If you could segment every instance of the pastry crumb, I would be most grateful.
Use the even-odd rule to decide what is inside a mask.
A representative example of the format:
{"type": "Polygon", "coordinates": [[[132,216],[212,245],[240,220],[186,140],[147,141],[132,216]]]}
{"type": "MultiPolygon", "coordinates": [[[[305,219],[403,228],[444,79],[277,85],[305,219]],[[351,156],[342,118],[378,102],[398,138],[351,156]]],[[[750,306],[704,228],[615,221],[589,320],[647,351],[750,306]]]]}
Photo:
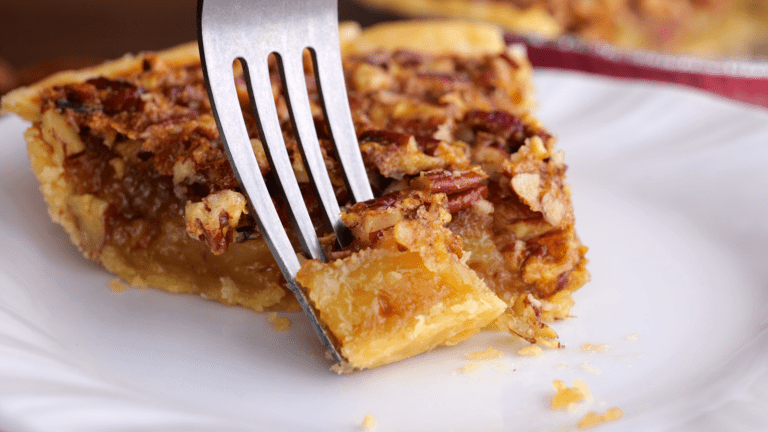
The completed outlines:
{"type": "Polygon", "coordinates": [[[109,281],[108,285],[111,291],[115,293],[122,293],[126,291],[130,288],[127,284],[120,279],[118,278],[113,278],[113,279],[109,281]]]}
{"type": "Polygon", "coordinates": [[[239,292],[237,285],[234,280],[229,277],[220,277],[221,287],[220,289],[222,302],[229,304],[235,304],[235,300],[239,292]]]}
{"type": "Polygon", "coordinates": [[[515,371],[515,369],[509,369],[509,366],[514,366],[512,365],[506,365],[495,361],[491,361],[488,363],[496,372],[501,373],[510,373],[515,371]]]}
{"type": "Polygon", "coordinates": [[[581,351],[586,352],[604,352],[608,351],[609,346],[606,344],[598,344],[584,343],[581,348],[581,351]]]}
{"type": "Polygon", "coordinates": [[[595,367],[590,365],[591,361],[590,359],[580,366],[582,370],[588,373],[595,374],[601,374],[602,372],[601,370],[595,367]]]}
{"type": "Polygon", "coordinates": [[[291,323],[289,319],[285,317],[279,317],[276,312],[273,312],[268,315],[268,321],[272,324],[275,331],[281,332],[285,331],[289,329],[291,323]]]}
{"type": "Polygon", "coordinates": [[[621,409],[616,407],[608,409],[604,414],[599,414],[593,411],[588,412],[578,423],[577,425],[580,429],[593,427],[601,424],[619,419],[623,417],[623,413],[621,409]]]}
{"type": "Polygon", "coordinates": [[[360,429],[364,431],[373,431],[376,429],[377,423],[376,425],[376,420],[372,414],[371,413],[367,413],[364,418],[362,424],[361,423],[360,429]]]}
{"type": "Polygon", "coordinates": [[[468,359],[477,361],[498,359],[504,357],[504,353],[489,346],[488,349],[484,351],[480,351],[466,354],[465,355],[468,359]]]}
{"type": "Polygon", "coordinates": [[[543,351],[541,347],[537,345],[531,345],[520,349],[517,352],[518,355],[532,357],[538,357],[542,355],[543,351]]]}
{"type": "Polygon", "coordinates": [[[626,337],[626,340],[630,341],[634,341],[638,339],[639,337],[637,333],[634,333],[626,337]]]}
{"type": "MultiPolygon", "coordinates": [[[[354,367],[347,362],[343,360],[341,364],[335,363],[331,366],[331,370],[338,375],[343,375],[352,373],[354,371],[354,367]]],[[[326,352],[326,358],[330,360],[332,357],[326,352]]]]}
{"type": "Polygon", "coordinates": [[[481,364],[477,363],[472,363],[465,365],[456,370],[454,373],[455,374],[459,373],[467,375],[471,374],[477,371],[481,366],[481,364]]]}
{"type": "Polygon", "coordinates": [[[569,410],[573,408],[575,404],[584,401],[588,401],[592,399],[591,392],[584,380],[576,379],[573,382],[573,387],[569,388],[562,380],[553,380],[553,387],[556,391],[556,394],[552,397],[551,404],[551,408],[557,410],[569,410]]]}
{"type": "Polygon", "coordinates": [[[557,365],[556,368],[558,370],[565,370],[569,369],[569,365],[561,364],[559,365],[557,365]]]}
{"type": "Polygon", "coordinates": [[[130,286],[133,287],[141,288],[145,288],[149,287],[148,282],[147,284],[146,280],[139,276],[134,276],[129,283],[130,286]]]}

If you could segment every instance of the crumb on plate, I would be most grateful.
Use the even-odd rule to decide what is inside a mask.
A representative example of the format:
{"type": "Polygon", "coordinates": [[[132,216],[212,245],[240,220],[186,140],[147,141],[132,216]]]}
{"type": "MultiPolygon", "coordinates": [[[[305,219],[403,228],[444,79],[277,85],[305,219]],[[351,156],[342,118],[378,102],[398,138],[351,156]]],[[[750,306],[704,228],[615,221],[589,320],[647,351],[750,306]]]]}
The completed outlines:
{"type": "Polygon", "coordinates": [[[470,363],[461,367],[455,371],[454,371],[453,375],[460,373],[463,374],[468,375],[473,373],[480,369],[481,365],[480,363],[470,363]]]}
{"type": "Polygon", "coordinates": [[[623,417],[623,413],[621,409],[614,407],[609,409],[603,414],[599,414],[593,411],[588,412],[577,424],[578,428],[588,428],[600,425],[601,424],[619,419],[623,417]]]}
{"type": "MultiPolygon", "coordinates": [[[[347,362],[343,360],[341,364],[335,363],[329,368],[338,375],[350,374],[354,371],[354,367],[347,362]]],[[[326,352],[326,358],[330,360],[332,358],[328,352],[326,352]]]]}
{"type": "Polygon", "coordinates": [[[367,413],[364,418],[362,423],[360,429],[366,431],[372,431],[376,429],[377,423],[376,425],[376,420],[372,414],[371,413],[367,413]]]}
{"type": "Polygon", "coordinates": [[[584,343],[581,348],[581,351],[586,352],[605,352],[608,350],[609,346],[606,344],[598,344],[584,343]]]}
{"type": "Polygon", "coordinates": [[[595,374],[601,374],[602,372],[601,370],[593,366],[591,366],[591,359],[580,365],[580,368],[584,371],[588,373],[595,374]]]}
{"type": "Polygon", "coordinates": [[[507,373],[511,373],[515,371],[515,369],[509,369],[514,365],[508,364],[503,364],[495,361],[491,361],[487,363],[491,367],[498,373],[502,373],[503,374],[507,373]]]}
{"type": "Polygon", "coordinates": [[[108,285],[111,291],[115,293],[122,293],[128,290],[129,286],[119,278],[113,278],[113,279],[109,281],[108,285]]]}
{"type": "Polygon", "coordinates": [[[497,350],[492,347],[488,347],[488,349],[484,351],[473,352],[465,354],[468,359],[477,361],[498,359],[504,357],[504,352],[497,350]]]}
{"type": "Polygon", "coordinates": [[[531,345],[520,349],[517,352],[518,355],[532,357],[538,357],[542,355],[543,351],[541,347],[537,345],[531,345]]]}
{"type": "Polygon", "coordinates": [[[272,323],[274,331],[282,332],[288,330],[290,327],[291,321],[287,318],[278,316],[276,312],[273,312],[268,315],[268,322],[272,323]]]}
{"type": "Polygon", "coordinates": [[[562,380],[553,380],[553,387],[556,391],[556,394],[552,397],[551,404],[551,408],[557,410],[562,410],[571,409],[572,405],[584,401],[588,401],[592,399],[591,392],[584,380],[576,379],[573,382],[573,387],[569,388],[562,380]]]}

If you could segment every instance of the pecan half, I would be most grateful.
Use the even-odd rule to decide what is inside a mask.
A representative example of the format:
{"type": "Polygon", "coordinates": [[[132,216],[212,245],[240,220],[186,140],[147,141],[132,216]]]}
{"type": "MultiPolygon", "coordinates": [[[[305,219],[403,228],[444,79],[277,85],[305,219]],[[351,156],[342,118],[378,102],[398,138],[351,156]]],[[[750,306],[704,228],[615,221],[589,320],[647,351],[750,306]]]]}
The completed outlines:
{"type": "Polygon", "coordinates": [[[412,180],[410,184],[412,189],[420,190],[432,193],[445,193],[447,197],[446,209],[452,214],[471,207],[473,203],[488,196],[488,187],[483,183],[487,178],[486,174],[479,169],[468,171],[454,171],[438,170],[420,173],[420,175],[412,180]]]}
{"type": "Polygon", "coordinates": [[[411,135],[385,130],[369,130],[362,133],[359,137],[360,145],[369,142],[373,142],[378,144],[387,145],[406,146],[411,138],[411,135]]]}
{"type": "Polygon", "coordinates": [[[441,193],[451,194],[467,190],[482,184],[484,180],[488,177],[485,173],[479,170],[459,171],[433,170],[435,171],[422,172],[418,177],[413,179],[410,183],[411,188],[425,191],[433,193],[441,193]]]}
{"type": "Polygon", "coordinates": [[[445,208],[452,214],[453,214],[471,207],[475,202],[485,198],[488,196],[488,189],[486,185],[482,184],[471,189],[459,193],[448,195],[448,201],[445,208]]]}

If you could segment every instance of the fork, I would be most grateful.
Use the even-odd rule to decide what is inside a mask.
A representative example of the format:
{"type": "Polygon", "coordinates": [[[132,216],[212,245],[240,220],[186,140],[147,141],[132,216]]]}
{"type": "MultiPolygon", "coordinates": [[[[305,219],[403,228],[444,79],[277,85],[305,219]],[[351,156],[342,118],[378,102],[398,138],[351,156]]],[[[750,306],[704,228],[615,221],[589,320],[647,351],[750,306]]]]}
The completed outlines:
{"type": "Polygon", "coordinates": [[[313,62],[316,80],[327,128],[339,159],[347,188],[355,202],[369,200],[373,196],[356,137],[347,98],[339,45],[337,0],[306,0],[301,2],[270,0],[198,0],[198,38],[202,67],[215,119],[232,167],[262,233],[287,282],[332,360],[341,365],[342,358],[307,297],[294,279],[301,265],[275,208],[253,152],[237,95],[233,72],[233,62],[240,60],[258,130],[266,154],[304,252],[308,257],[325,261],[319,240],[305,204],[289,158],[279,123],[269,75],[268,56],[275,54],[292,123],[310,181],[321,207],[325,224],[341,241],[349,235],[340,218],[340,209],[324,163],[310,107],[303,66],[303,51],[309,49],[313,62]]]}

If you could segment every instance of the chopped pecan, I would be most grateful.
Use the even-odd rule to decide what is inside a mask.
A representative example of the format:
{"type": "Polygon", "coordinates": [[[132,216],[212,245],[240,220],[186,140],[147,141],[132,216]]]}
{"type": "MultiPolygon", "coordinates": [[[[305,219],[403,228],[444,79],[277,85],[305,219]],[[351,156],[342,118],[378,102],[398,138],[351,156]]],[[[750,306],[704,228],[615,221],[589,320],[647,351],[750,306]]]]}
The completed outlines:
{"type": "Polygon", "coordinates": [[[417,66],[423,63],[424,57],[419,53],[411,51],[401,49],[396,51],[392,55],[392,60],[396,63],[402,66],[408,66],[410,67],[417,66]]]}
{"type": "Polygon", "coordinates": [[[548,223],[555,227],[562,227],[573,222],[573,210],[570,201],[570,189],[563,181],[567,167],[562,162],[562,152],[552,152],[551,143],[547,144],[539,136],[534,136],[512,156],[509,160],[504,162],[503,168],[506,176],[510,177],[510,185],[512,189],[525,204],[534,212],[541,212],[548,223]]]}
{"type": "Polygon", "coordinates": [[[206,242],[214,254],[223,254],[234,240],[235,231],[242,215],[247,212],[245,197],[241,194],[228,189],[205,197],[200,203],[187,203],[185,210],[185,215],[187,222],[187,232],[193,237],[206,242]]]}
{"type": "Polygon", "coordinates": [[[562,346],[558,340],[558,335],[553,329],[542,321],[542,313],[543,303],[530,294],[523,294],[516,298],[509,309],[505,313],[498,317],[495,323],[500,329],[507,331],[519,337],[532,344],[536,344],[551,348],[561,348],[562,346]]]}
{"type": "Polygon", "coordinates": [[[415,136],[417,142],[422,149],[429,154],[433,154],[435,148],[440,141],[436,136],[447,123],[446,118],[397,118],[389,121],[385,129],[396,132],[415,136]]]}
{"type": "Polygon", "coordinates": [[[398,199],[398,194],[389,194],[361,203],[356,204],[349,210],[354,211],[359,211],[364,208],[367,210],[375,210],[388,208],[393,206],[398,199]]]}
{"type": "Polygon", "coordinates": [[[142,111],[144,103],[140,97],[144,92],[144,90],[131,83],[121,80],[115,80],[102,77],[87,80],[86,83],[93,85],[98,90],[103,92],[102,99],[103,110],[106,114],[113,115],[126,111],[131,112],[135,112],[142,111]]]}
{"type": "Polygon", "coordinates": [[[491,111],[473,110],[466,113],[464,122],[468,125],[475,131],[479,130],[495,134],[510,134],[523,131],[523,124],[520,118],[508,112],[500,110],[491,111]]]}
{"type": "Polygon", "coordinates": [[[342,219],[346,225],[352,232],[358,247],[368,247],[377,243],[384,238],[393,234],[392,228],[402,221],[410,220],[411,221],[422,220],[442,226],[450,220],[450,215],[445,209],[447,201],[444,194],[430,194],[419,191],[403,191],[390,194],[364,202],[357,203],[343,212],[342,219]]]}
{"type": "Polygon", "coordinates": [[[70,121],[63,115],[54,109],[49,109],[42,114],[41,119],[41,128],[43,136],[48,144],[53,147],[53,157],[58,163],[62,163],[65,158],[75,155],[85,151],[86,147],[79,135],[79,131],[77,125],[70,121]]]}
{"type": "Polygon", "coordinates": [[[351,56],[355,59],[359,58],[361,60],[366,63],[374,65],[384,65],[390,62],[392,58],[391,52],[380,50],[378,51],[371,52],[361,56],[351,56]]]}
{"type": "Polygon", "coordinates": [[[437,96],[453,91],[460,90],[467,90],[470,86],[470,82],[467,76],[463,74],[435,72],[421,72],[416,74],[416,79],[409,82],[411,88],[406,89],[414,93],[420,93],[424,92],[428,95],[437,96]]]}
{"type": "Polygon", "coordinates": [[[383,67],[364,63],[358,66],[352,74],[352,78],[351,82],[353,90],[366,94],[386,89],[393,85],[393,78],[383,67]]]}
{"type": "Polygon", "coordinates": [[[491,111],[473,110],[466,113],[462,126],[469,128],[474,132],[476,139],[475,145],[493,145],[502,148],[508,148],[509,151],[514,152],[523,144],[527,136],[523,121],[518,117],[506,111],[500,110],[491,111]]]}
{"type": "Polygon", "coordinates": [[[447,155],[443,158],[426,154],[419,146],[418,142],[413,136],[385,130],[370,130],[362,134],[359,138],[361,151],[366,164],[374,167],[385,177],[398,179],[406,175],[415,175],[422,171],[443,168],[454,159],[459,159],[452,155],[447,155]]]}
{"type": "Polygon", "coordinates": [[[54,91],[60,90],[63,95],[55,100],[55,107],[61,112],[67,110],[71,110],[77,113],[91,113],[100,109],[100,105],[98,104],[96,90],[91,86],[81,83],[68,85],[64,88],[54,88],[54,91]]]}

